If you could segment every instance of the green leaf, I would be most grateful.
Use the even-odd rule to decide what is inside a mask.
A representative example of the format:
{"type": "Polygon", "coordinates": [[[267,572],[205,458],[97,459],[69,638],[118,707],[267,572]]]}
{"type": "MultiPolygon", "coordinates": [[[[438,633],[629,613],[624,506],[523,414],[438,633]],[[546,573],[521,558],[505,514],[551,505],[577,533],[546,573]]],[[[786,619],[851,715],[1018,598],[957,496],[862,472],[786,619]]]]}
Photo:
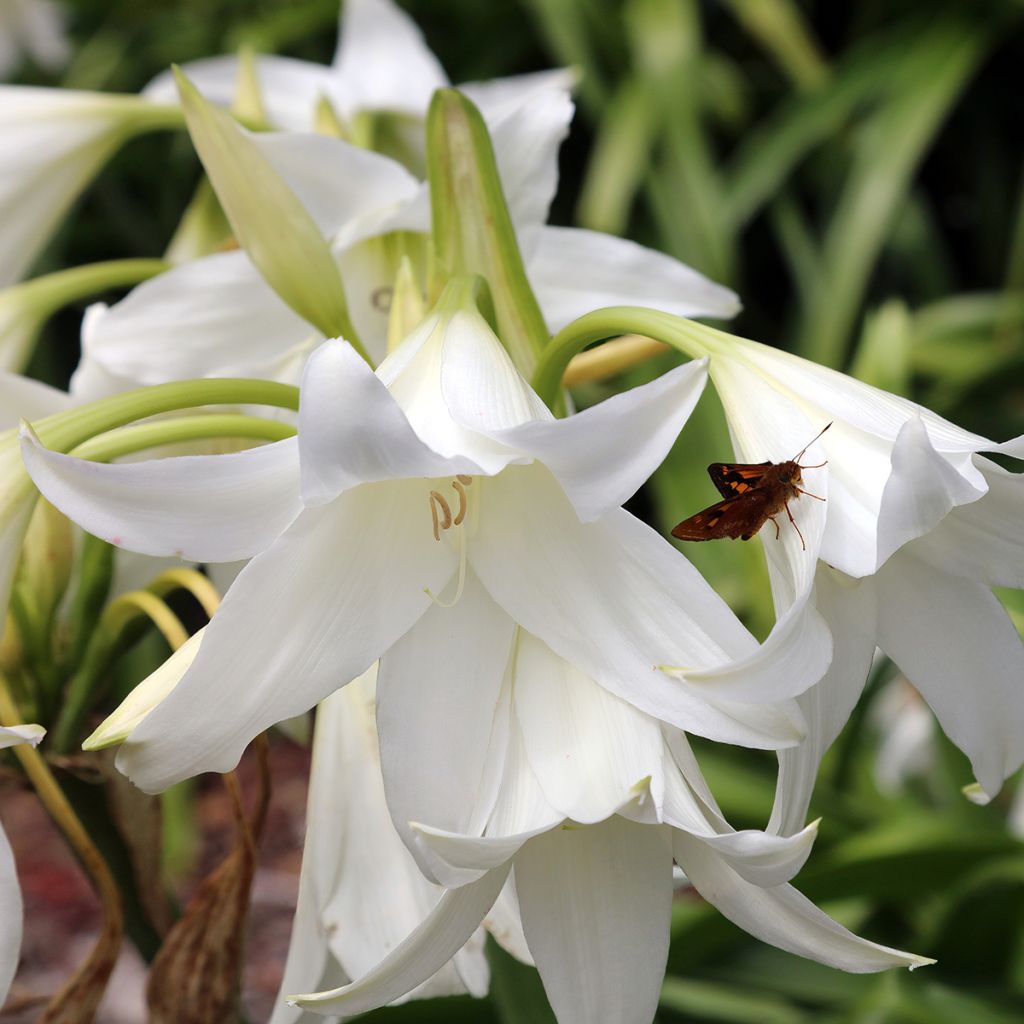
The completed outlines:
{"type": "Polygon", "coordinates": [[[490,1001],[496,1009],[501,1024],[555,1024],[555,1018],[547,999],[537,970],[520,962],[503,950],[489,935],[486,950],[491,972],[490,1001]]]}
{"type": "Polygon", "coordinates": [[[662,989],[661,1004],[663,1008],[683,1013],[699,1021],[719,1021],[734,1024],[801,1024],[809,1020],[807,1015],[778,998],[745,985],[746,991],[741,991],[735,986],[728,986],[707,982],[670,977],[665,979],[662,989]]]}
{"type": "Polygon", "coordinates": [[[206,101],[181,71],[174,69],[187,124],[197,151],[238,240],[269,285],[298,314],[328,338],[343,337],[364,355],[349,317],[341,278],[329,245],[299,199],[269,163],[247,133],[230,115],[206,101]]]}

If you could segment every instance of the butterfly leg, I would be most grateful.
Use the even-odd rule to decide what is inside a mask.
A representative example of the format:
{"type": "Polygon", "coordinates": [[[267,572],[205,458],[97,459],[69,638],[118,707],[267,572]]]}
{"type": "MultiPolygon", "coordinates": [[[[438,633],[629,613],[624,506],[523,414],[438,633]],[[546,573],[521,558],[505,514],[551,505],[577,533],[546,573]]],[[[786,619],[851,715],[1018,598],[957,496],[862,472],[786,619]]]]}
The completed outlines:
{"type": "Polygon", "coordinates": [[[821,501],[827,501],[824,497],[812,494],[812,493],[798,487],[796,488],[800,493],[805,495],[821,501]]]}
{"type": "Polygon", "coordinates": [[[776,530],[776,539],[778,540],[780,536],[780,528],[778,523],[773,516],[769,516],[768,518],[773,524],[776,530]]]}
{"type": "Polygon", "coordinates": [[[802,549],[806,550],[805,540],[799,527],[796,523],[788,506],[788,502],[786,502],[784,506],[788,516],[789,520],[796,530],[801,540],[802,549]]]}

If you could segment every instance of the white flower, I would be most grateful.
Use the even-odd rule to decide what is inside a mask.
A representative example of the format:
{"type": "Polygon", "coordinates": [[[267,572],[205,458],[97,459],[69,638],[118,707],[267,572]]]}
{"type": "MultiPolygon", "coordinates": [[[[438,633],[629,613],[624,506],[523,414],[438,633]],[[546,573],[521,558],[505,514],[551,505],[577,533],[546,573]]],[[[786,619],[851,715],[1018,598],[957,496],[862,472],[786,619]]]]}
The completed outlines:
{"type": "Polygon", "coordinates": [[[157,789],[198,771],[231,768],[250,739],[267,726],[307,709],[370,667],[439,600],[457,601],[474,576],[504,611],[509,632],[517,622],[612,692],[659,718],[711,737],[765,748],[794,743],[801,735],[790,698],[822,675],[831,651],[827,635],[776,635],[760,647],[687,561],[619,506],[662,460],[705,382],[703,364],[692,364],[568,419],[554,420],[518,374],[479,313],[447,308],[428,319],[374,372],[341,340],[322,344],[306,366],[298,438],[233,455],[162,460],[114,467],[91,464],[45,451],[26,436],[22,450],[34,479],[51,502],[97,536],[150,555],[176,554],[200,561],[227,561],[257,554],[238,577],[207,630],[194,664],[174,692],[137,728],[119,754],[122,766],[143,788],[157,789]],[[655,668],[662,663],[683,668],[673,680],[655,668]],[[294,480],[301,465],[301,504],[294,480]]]}
{"type": "MultiPolygon", "coordinates": [[[[18,964],[21,944],[23,911],[20,888],[12,852],[2,827],[0,827],[0,1006],[5,1001],[18,964]]],[[[45,732],[39,725],[23,725],[14,727],[0,727],[0,749],[23,743],[38,744],[45,732]]]]}
{"type": "Polygon", "coordinates": [[[740,339],[713,342],[710,373],[725,406],[739,461],[792,459],[827,423],[832,425],[806,453],[804,464],[828,464],[804,473],[805,489],[828,499],[825,503],[802,497],[791,506],[807,542],[805,549],[785,519],[779,541],[771,529],[762,529],[778,609],[788,616],[813,609],[826,618],[836,646],[832,664],[820,685],[799,698],[809,722],[809,740],[797,751],[784,751],[775,825],[790,831],[802,822],[819,760],[845,722],[860,693],[877,643],[930,704],[945,732],[968,755],[982,790],[992,795],[1024,759],[1024,645],[990,587],[1024,585],[1024,476],[1007,472],[979,454],[982,450],[1024,456],[1024,438],[998,444],[963,430],[921,406],[779,350],[740,339]]]}
{"type": "Polygon", "coordinates": [[[5,79],[18,69],[25,57],[46,70],[54,71],[63,66],[70,56],[70,46],[65,29],[65,17],[63,9],[51,0],[0,0],[0,79],[5,79]]]}
{"type": "Polygon", "coordinates": [[[79,91],[0,85],[0,225],[0,287],[13,283],[25,274],[69,209],[71,204],[112,154],[141,125],[160,122],[164,109],[145,99],[79,91]]]}
{"type": "MultiPolygon", "coordinates": [[[[270,1024],[288,1024],[299,1019],[302,1012],[287,1005],[282,996],[294,991],[340,984],[341,980],[361,977],[417,927],[437,903],[442,891],[424,878],[395,831],[385,804],[374,718],[377,669],[374,665],[368,672],[321,703],[317,711],[298,902],[281,994],[270,1024]]],[[[483,933],[478,931],[433,978],[428,979],[408,996],[422,998],[465,993],[482,996],[488,991],[489,971],[483,948],[483,933]]]]}
{"type": "Polygon", "coordinates": [[[434,607],[382,659],[378,685],[382,764],[389,808],[422,868],[451,888],[421,926],[372,970],[341,990],[298,998],[299,1005],[319,1013],[351,1016],[398,998],[444,964],[478,926],[511,874],[525,939],[560,1024],[646,1022],[654,1017],[667,958],[674,858],[696,888],[740,926],[776,945],[846,970],[868,971],[928,961],[861,940],[836,924],[787,884],[809,854],[817,824],[790,838],[730,829],[704,783],[685,737],[614,696],[527,631],[507,626],[507,617],[476,581],[468,581],[464,599],[453,608],[434,607]],[[487,709],[491,726],[477,742],[439,742],[471,714],[487,709]]]}
{"type": "MultiPolygon", "coordinates": [[[[628,241],[593,232],[544,226],[557,185],[557,152],[572,115],[568,74],[552,72],[464,87],[479,106],[491,133],[501,180],[532,286],[551,330],[598,306],[637,301],[680,315],[730,317],[738,310],[737,296],[671,258],[628,241]]],[[[83,325],[83,361],[71,385],[76,394],[93,397],[137,384],[215,375],[239,375],[297,381],[306,356],[324,337],[280,300],[242,251],[212,255],[178,267],[145,283],[112,308],[94,307],[83,325]]],[[[388,297],[403,253],[417,262],[422,240],[400,243],[395,233],[430,231],[429,188],[397,160],[324,135],[270,132],[253,134],[252,140],[299,197],[332,246],[339,261],[350,315],[366,349],[379,361],[386,349],[388,297]]],[[[278,57],[258,58],[257,65],[272,123],[308,130],[318,96],[331,96],[343,111],[397,110],[415,119],[419,135],[432,92],[447,81],[409,18],[387,0],[360,0],[344,5],[342,43],[334,69],[278,57]]],[[[228,104],[234,94],[239,59],[229,56],[186,66],[185,71],[207,98],[228,104]]],[[[177,99],[170,76],[160,78],[147,94],[169,102],[177,99]]]]}

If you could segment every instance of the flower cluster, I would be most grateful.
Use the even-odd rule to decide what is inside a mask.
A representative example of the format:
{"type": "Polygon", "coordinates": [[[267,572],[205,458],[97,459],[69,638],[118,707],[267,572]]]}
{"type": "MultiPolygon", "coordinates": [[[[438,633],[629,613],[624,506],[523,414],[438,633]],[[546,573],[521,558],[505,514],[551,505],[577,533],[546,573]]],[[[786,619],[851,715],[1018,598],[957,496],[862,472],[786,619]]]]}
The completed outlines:
{"type": "MultiPolygon", "coordinates": [[[[452,88],[412,22],[388,0],[348,0],[336,59],[329,68],[281,58],[214,58],[160,77],[138,98],[6,87],[0,146],[0,275],[17,282],[78,192],[120,143],[138,130],[186,125],[208,176],[164,260],[117,268],[104,276],[33,280],[6,290],[14,328],[5,358],[10,431],[1,437],[0,586],[27,659],[34,654],[32,629],[54,618],[60,595],[33,618],[41,581],[29,556],[37,494],[92,537],[124,573],[182,562],[205,565],[228,589],[205,629],[186,640],[85,741],[86,750],[117,744],[116,768],[150,794],[205,771],[229,773],[261,732],[317,708],[299,904],[274,1023],[352,1015],[405,998],[488,991],[483,929],[515,958],[536,966],[559,1022],[641,1023],[653,1019],[667,959],[675,873],[730,920],[767,943],[846,971],[868,972],[932,961],[857,937],[790,884],[810,854],[819,823],[805,821],[820,762],[855,706],[878,647],[896,663],[973,766],[980,800],[993,797],[1024,760],[1024,647],[991,588],[1024,586],[1024,479],[981,453],[1024,457],[1024,438],[1000,444],[962,430],[918,405],[802,359],[685,319],[732,317],[738,298],[672,258],[611,236],[545,224],[572,108],[572,74],[555,72],[452,88]],[[799,478],[761,534],[775,601],[775,626],[760,643],[679,549],[622,507],[665,459],[709,381],[723,403],[738,460],[751,470],[725,500],[743,502],[763,467],[805,453],[799,478]],[[563,375],[585,346],[626,334],[657,339],[690,358],[654,379],[576,412],[563,375]],[[687,737],[778,752],[775,812],[761,831],[729,825],[687,737]],[[90,306],[82,324],[82,358],[66,396],[19,377],[44,313],[111,283],[137,286],[117,304],[90,306]]],[[[82,742],[117,612],[83,621],[101,640],[71,653],[71,684],[56,709],[49,694],[25,699],[67,749],[82,742]]],[[[0,995],[11,980],[21,931],[17,889],[0,832],[0,995]]],[[[4,704],[0,744],[40,737],[4,704]]]]}

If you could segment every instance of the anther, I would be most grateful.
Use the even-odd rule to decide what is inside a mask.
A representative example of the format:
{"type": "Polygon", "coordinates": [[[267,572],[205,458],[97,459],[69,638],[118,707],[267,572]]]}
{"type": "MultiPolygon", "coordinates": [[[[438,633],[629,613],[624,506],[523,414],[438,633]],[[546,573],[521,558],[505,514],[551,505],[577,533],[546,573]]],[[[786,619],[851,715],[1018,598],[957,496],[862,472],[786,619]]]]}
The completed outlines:
{"type": "Polygon", "coordinates": [[[464,474],[457,474],[456,479],[461,483],[466,486],[471,485],[473,479],[471,476],[464,474]]]}
{"type": "Polygon", "coordinates": [[[440,524],[437,511],[437,507],[432,497],[429,500],[429,505],[431,510],[433,527],[433,534],[436,541],[440,541],[440,524]]]}
{"type": "Polygon", "coordinates": [[[436,502],[444,517],[439,525],[442,530],[446,530],[450,528],[452,524],[452,515],[451,508],[447,501],[439,491],[433,490],[429,494],[432,502],[436,502]]]}
{"type": "Polygon", "coordinates": [[[467,497],[465,491],[465,487],[459,478],[452,482],[452,487],[457,493],[459,497],[459,508],[453,519],[453,525],[458,526],[462,523],[465,517],[467,509],[467,497]]]}

